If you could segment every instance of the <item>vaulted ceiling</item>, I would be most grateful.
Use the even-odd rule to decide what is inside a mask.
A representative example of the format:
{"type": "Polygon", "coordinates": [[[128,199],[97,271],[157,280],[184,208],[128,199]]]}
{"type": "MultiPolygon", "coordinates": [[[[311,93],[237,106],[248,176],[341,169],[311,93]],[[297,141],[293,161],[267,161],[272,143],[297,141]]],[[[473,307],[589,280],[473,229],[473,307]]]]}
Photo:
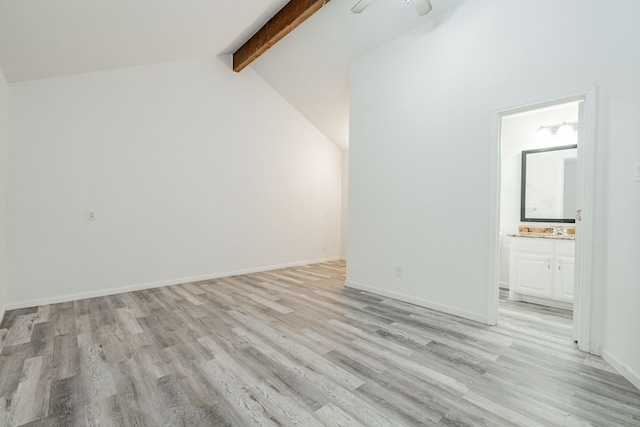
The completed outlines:
{"type": "MultiPolygon", "coordinates": [[[[95,0],[1,0],[0,5],[0,68],[9,82],[16,82],[191,58],[232,54],[272,16],[286,4],[288,0],[248,0],[242,1],[176,0],[111,0],[107,2],[95,0]]],[[[378,0],[358,16],[349,12],[355,1],[335,0],[327,4],[249,66],[257,73],[341,149],[348,150],[348,68],[351,60],[417,26],[437,23],[439,13],[466,0],[433,0],[434,12],[419,18],[414,9],[403,0],[378,0]]]]}

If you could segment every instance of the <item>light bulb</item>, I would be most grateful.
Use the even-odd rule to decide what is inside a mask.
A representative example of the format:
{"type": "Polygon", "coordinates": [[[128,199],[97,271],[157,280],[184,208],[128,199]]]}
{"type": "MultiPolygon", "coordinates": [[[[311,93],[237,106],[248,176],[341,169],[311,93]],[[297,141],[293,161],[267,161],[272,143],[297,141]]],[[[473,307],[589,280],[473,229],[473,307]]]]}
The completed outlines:
{"type": "Polygon", "coordinates": [[[572,135],[575,131],[571,125],[565,122],[563,122],[558,129],[557,134],[559,136],[568,136],[572,135]]]}

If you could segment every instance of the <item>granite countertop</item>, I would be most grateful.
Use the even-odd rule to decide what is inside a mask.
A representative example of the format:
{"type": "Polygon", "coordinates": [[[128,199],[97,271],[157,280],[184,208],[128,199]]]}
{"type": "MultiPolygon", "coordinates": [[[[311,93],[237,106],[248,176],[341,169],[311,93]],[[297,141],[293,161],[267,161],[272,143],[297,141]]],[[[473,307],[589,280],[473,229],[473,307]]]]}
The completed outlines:
{"type": "Polygon", "coordinates": [[[575,234],[559,235],[548,233],[526,232],[521,232],[516,234],[508,234],[509,237],[514,237],[537,238],[541,238],[561,240],[575,240],[575,234]]]}

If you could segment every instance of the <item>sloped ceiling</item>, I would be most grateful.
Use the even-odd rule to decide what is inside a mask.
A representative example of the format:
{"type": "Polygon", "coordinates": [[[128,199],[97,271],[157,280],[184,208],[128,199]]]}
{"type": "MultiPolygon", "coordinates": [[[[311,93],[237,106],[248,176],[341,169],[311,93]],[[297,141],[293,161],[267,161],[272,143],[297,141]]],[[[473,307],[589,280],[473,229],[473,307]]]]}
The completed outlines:
{"type": "Polygon", "coordinates": [[[212,1],[208,0],[108,0],[1,0],[0,5],[0,67],[9,82],[13,82],[198,57],[216,56],[247,31],[259,26],[285,4],[287,0],[212,1]]]}
{"type": "MultiPolygon", "coordinates": [[[[84,0],[80,2],[73,0],[2,0],[0,4],[0,68],[9,82],[15,82],[191,58],[231,54],[285,4],[288,0],[250,0],[228,2],[204,0],[155,0],[151,2],[143,0],[84,0]]],[[[403,0],[377,0],[358,16],[349,12],[356,0],[333,0],[254,62],[251,67],[342,150],[348,150],[348,67],[351,60],[415,27],[436,22],[442,12],[466,0],[433,0],[434,11],[425,17],[418,17],[412,7],[403,0]]]]}
{"type": "Polygon", "coordinates": [[[350,9],[356,1],[334,0],[329,3],[289,35],[256,60],[251,67],[313,123],[342,150],[348,150],[349,132],[349,79],[348,70],[350,61],[366,52],[423,23],[429,17],[418,17],[413,7],[400,0],[380,0],[373,3],[361,14],[352,14],[350,9]]]}

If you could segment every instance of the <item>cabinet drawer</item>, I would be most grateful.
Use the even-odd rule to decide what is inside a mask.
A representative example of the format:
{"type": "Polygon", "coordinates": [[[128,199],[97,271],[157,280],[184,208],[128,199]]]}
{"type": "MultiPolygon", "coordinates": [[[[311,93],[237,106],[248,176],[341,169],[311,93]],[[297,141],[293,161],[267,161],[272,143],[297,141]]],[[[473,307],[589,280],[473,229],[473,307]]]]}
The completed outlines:
{"type": "Polygon", "coordinates": [[[548,255],[553,254],[554,250],[554,241],[550,240],[541,239],[525,238],[513,238],[511,245],[511,249],[514,251],[519,252],[548,255]]]}
{"type": "Polygon", "coordinates": [[[564,256],[575,257],[575,241],[556,241],[555,248],[555,254],[559,256],[564,256]]]}

